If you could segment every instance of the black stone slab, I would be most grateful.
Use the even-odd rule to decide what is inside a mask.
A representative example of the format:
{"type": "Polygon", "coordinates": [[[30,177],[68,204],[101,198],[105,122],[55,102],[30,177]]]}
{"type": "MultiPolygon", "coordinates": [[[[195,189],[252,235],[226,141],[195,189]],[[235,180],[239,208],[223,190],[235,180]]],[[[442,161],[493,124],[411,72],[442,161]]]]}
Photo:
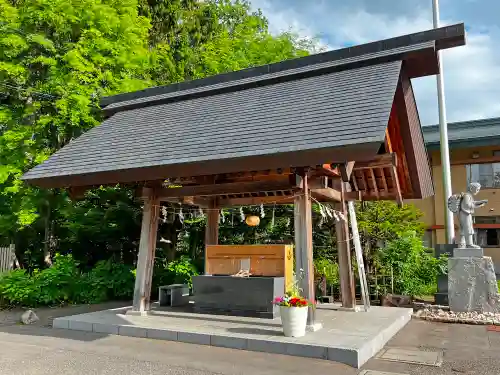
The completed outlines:
{"type": "Polygon", "coordinates": [[[207,313],[266,318],[274,319],[279,316],[279,308],[272,303],[275,297],[283,295],[285,290],[285,282],[283,277],[250,277],[246,278],[226,276],[219,276],[201,275],[192,277],[193,286],[194,304],[194,311],[201,313],[207,313]]]}
{"type": "MultiPolygon", "coordinates": [[[[437,292],[435,295],[435,303],[439,305],[448,305],[448,275],[446,274],[444,275],[438,275],[437,280],[437,292]]],[[[453,249],[458,246],[455,244],[439,244],[435,246],[435,257],[438,258],[443,255],[450,257],[454,256],[453,255],[453,249]]]]}

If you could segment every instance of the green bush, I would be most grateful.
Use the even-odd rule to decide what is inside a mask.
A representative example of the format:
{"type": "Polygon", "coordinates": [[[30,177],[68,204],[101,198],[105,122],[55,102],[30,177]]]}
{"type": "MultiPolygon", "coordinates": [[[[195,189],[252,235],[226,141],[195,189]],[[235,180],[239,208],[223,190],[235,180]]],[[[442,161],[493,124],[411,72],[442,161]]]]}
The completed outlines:
{"type": "MultiPolygon", "coordinates": [[[[15,270],[0,275],[0,304],[10,306],[23,306],[27,307],[60,305],[65,304],[87,304],[98,303],[110,300],[118,300],[131,299],[133,295],[135,276],[135,271],[129,266],[111,260],[98,262],[89,272],[82,272],[78,264],[71,255],[56,255],[52,267],[41,270],[35,269],[32,274],[22,270],[15,270]]],[[[177,283],[192,285],[192,276],[197,275],[197,270],[189,258],[183,257],[178,260],[167,263],[157,263],[154,270],[153,289],[153,296],[159,285],[165,285],[177,283]]]]}
{"type": "Polygon", "coordinates": [[[437,275],[446,271],[446,258],[437,259],[433,256],[432,251],[424,246],[421,239],[417,236],[415,232],[406,232],[399,238],[389,242],[387,246],[376,253],[376,259],[377,267],[388,274],[388,270],[392,267],[395,293],[413,296],[421,296],[434,293],[437,285],[437,275]]]}
{"type": "Polygon", "coordinates": [[[3,273],[0,277],[0,302],[4,305],[23,305],[30,306],[36,304],[37,294],[37,289],[35,283],[34,278],[32,277],[23,270],[16,269],[10,272],[3,273]]]}
{"type": "Polygon", "coordinates": [[[153,274],[153,284],[154,288],[162,285],[177,284],[187,284],[192,288],[192,276],[195,276],[199,274],[197,269],[193,264],[190,258],[182,256],[180,259],[166,263],[162,263],[156,264],[153,274]]]}
{"type": "Polygon", "coordinates": [[[130,267],[110,261],[104,261],[97,263],[95,267],[88,272],[81,272],[78,267],[79,265],[71,255],[56,255],[53,265],[49,268],[41,270],[35,270],[31,275],[23,270],[14,270],[0,276],[0,300],[3,305],[32,307],[37,306],[47,306],[78,303],[98,303],[108,300],[127,299],[132,297],[134,285],[134,276],[130,267]]]}
{"type": "Polygon", "coordinates": [[[330,259],[324,258],[314,259],[314,266],[317,274],[325,277],[326,279],[327,287],[338,287],[340,282],[339,279],[339,272],[337,263],[330,259]]]}
{"type": "Polygon", "coordinates": [[[42,270],[42,271],[35,270],[32,276],[34,282],[37,295],[35,296],[36,304],[43,305],[53,305],[69,303],[75,300],[75,294],[80,277],[80,273],[78,269],[78,264],[71,255],[56,255],[53,266],[42,270]]]}

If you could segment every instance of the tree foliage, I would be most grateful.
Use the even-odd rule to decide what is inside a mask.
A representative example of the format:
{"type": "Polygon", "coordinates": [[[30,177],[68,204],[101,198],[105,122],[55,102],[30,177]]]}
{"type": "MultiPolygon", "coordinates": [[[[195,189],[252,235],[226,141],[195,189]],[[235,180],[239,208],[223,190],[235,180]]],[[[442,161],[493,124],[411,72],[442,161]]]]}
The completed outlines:
{"type": "MultiPolygon", "coordinates": [[[[110,188],[93,190],[80,202],[71,201],[64,191],[38,189],[23,184],[19,177],[27,170],[40,163],[73,139],[100,122],[99,101],[102,96],[182,81],[274,62],[307,54],[308,43],[299,43],[292,34],[274,36],[268,33],[267,21],[260,12],[253,12],[247,1],[213,0],[204,1],[186,0],[18,0],[0,0],[0,241],[5,242],[15,241],[19,259],[35,268],[44,260],[49,264],[50,256],[57,250],[74,253],[76,259],[92,262],[118,256],[128,262],[135,257],[139,224],[139,206],[127,188],[110,188]]],[[[182,227],[175,220],[161,224],[159,237],[167,240],[158,244],[171,260],[175,256],[175,246],[182,227]]]]}
{"type": "MultiPolygon", "coordinates": [[[[83,199],[73,202],[64,190],[33,188],[19,180],[24,172],[42,162],[65,145],[102,121],[99,104],[103,96],[204,77],[257,66],[306,55],[315,48],[312,40],[300,40],[290,32],[272,36],[268,30],[268,22],[260,11],[252,11],[249,2],[241,0],[0,0],[0,245],[14,241],[18,259],[26,269],[4,277],[4,298],[8,294],[13,303],[49,304],[78,299],[87,301],[123,297],[124,284],[130,287],[130,272],[136,260],[140,228],[141,206],[130,189],[122,186],[100,188],[88,191],[83,199]],[[47,268],[56,252],[72,255],[59,257],[51,268],[47,268]],[[117,275],[113,280],[103,277],[106,273],[117,275]],[[13,285],[24,285],[25,292],[20,291],[13,285]],[[44,293],[37,297],[41,285],[45,285],[44,293]],[[71,279],[80,280],[76,287],[71,279]],[[75,289],[79,285],[87,286],[80,290],[75,289]]],[[[160,221],[155,268],[156,282],[189,280],[202,262],[205,221],[203,217],[188,215],[182,224],[178,215],[168,214],[160,221]]],[[[238,210],[225,210],[220,227],[220,243],[248,243],[293,242],[293,209],[289,206],[276,206],[271,211],[269,206],[258,227],[249,227],[241,221],[238,210]]],[[[389,203],[374,203],[358,207],[360,231],[367,247],[375,247],[378,241],[392,241],[409,229],[421,234],[418,212],[407,205],[401,209],[389,203]]],[[[323,259],[317,267],[326,270],[329,284],[337,284],[334,222],[320,220],[319,210],[315,207],[316,226],[314,231],[315,257],[323,259]]],[[[259,207],[246,207],[244,213],[260,215],[259,207]]],[[[163,210],[170,212],[178,208],[167,204],[163,210]]]]}
{"type": "Polygon", "coordinates": [[[436,288],[437,275],[444,272],[447,266],[447,258],[436,259],[430,249],[425,248],[420,237],[413,231],[409,231],[401,234],[401,236],[388,242],[387,246],[379,250],[375,256],[378,267],[391,268],[394,276],[393,280],[395,293],[413,296],[421,296],[433,294],[436,288]]]}

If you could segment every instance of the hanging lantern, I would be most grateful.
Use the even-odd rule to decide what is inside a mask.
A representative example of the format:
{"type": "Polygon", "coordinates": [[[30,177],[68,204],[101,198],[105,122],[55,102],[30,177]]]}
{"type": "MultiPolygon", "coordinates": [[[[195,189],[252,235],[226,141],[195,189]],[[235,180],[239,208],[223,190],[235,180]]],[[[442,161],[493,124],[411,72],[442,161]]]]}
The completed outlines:
{"type": "Polygon", "coordinates": [[[250,215],[245,218],[245,221],[248,226],[253,226],[251,227],[258,226],[260,222],[260,220],[259,216],[251,215],[250,215]]]}

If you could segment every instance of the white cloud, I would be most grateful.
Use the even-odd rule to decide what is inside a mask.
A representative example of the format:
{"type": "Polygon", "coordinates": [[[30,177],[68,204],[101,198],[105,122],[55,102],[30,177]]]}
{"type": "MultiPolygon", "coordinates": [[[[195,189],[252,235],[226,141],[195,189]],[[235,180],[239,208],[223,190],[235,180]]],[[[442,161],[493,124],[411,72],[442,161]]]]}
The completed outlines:
{"type": "MultiPolygon", "coordinates": [[[[412,13],[401,14],[393,12],[386,6],[385,11],[369,12],[363,4],[335,5],[326,1],[311,2],[308,7],[304,7],[301,2],[268,0],[252,0],[253,6],[261,9],[269,21],[271,31],[276,33],[292,29],[303,37],[318,37],[321,43],[329,49],[334,49],[351,44],[359,44],[433,28],[430,8],[416,7],[412,13]]],[[[474,25],[467,37],[467,46],[443,51],[443,61],[448,121],[462,121],[489,117],[500,116],[500,50],[496,47],[500,42],[500,30],[489,28],[488,33],[484,33],[484,25],[474,25]]],[[[423,124],[437,123],[438,118],[435,76],[413,80],[421,118],[423,124]]],[[[443,20],[441,24],[452,24],[455,20],[443,20]]]]}

